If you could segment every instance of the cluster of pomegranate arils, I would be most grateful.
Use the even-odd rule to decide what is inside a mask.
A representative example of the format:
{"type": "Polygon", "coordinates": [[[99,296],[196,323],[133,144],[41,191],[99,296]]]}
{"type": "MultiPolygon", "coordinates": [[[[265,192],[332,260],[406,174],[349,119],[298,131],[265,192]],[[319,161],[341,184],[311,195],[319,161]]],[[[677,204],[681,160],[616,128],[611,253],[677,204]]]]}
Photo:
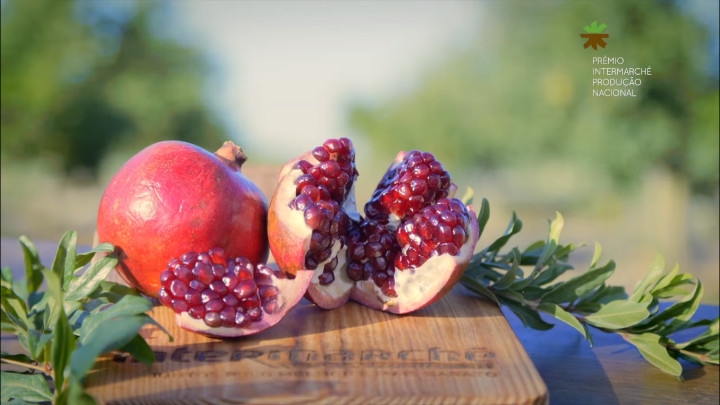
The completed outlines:
{"type": "Polygon", "coordinates": [[[365,219],[355,215],[352,219],[342,207],[353,182],[357,175],[352,144],[347,138],[329,140],[312,151],[312,156],[319,162],[314,164],[306,160],[299,160],[294,166],[303,172],[296,180],[296,197],[290,204],[291,208],[303,211],[306,224],[313,229],[310,246],[305,257],[305,268],[314,269],[323,264],[323,271],[319,278],[321,286],[334,282],[338,257],[332,257],[332,248],[337,241],[348,248],[347,275],[353,281],[372,279],[387,297],[396,297],[394,277],[395,268],[401,270],[420,267],[429,258],[445,253],[456,255],[468,238],[465,231],[470,215],[461,200],[447,198],[453,186],[449,174],[430,152],[412,151],[386,173],[368,202],[364,205],[365,219]]]}
{"type": "Polygon", "coordinates": [[[278,288],[273,285],[273,276],[282,277],[284,273],[276,271],[264,264],[254,265],[244,257],[226,258],[224,251],[219,248],[214,248],[205,253],[187,252],[179,258],[173,258],[161,275],[161,287],[158,297],[161,303],[171,308],[178,314],[185,312],[194,319],[203,320],[209,327],[243,327],[262,319],[264,313],[273,314],[278,310],[278,288]]]}
{"type": "Polygon", "coordinates": [[[358,173],[355,164],[355,154],[351,141],[347,138],[327,140],[324,144],[313,149],[312,155],[319,163],[314,165],[306,160],[297,161],[295,168],[301,170],[302,174],[296,180],[296,196],[289,205],[292,209],[303,211],[306,224],[313,230],[310,245],[305,257],[305,268],[315,270],[322,262],[324,271],[320,278],[321,283],[328,284],[334,281],[334,271],[338,262],[336,257],[331,259],[333,246],[336,241],[342,238],[352,224],[345,210],[340,209],[347,196],[358,173]]]}

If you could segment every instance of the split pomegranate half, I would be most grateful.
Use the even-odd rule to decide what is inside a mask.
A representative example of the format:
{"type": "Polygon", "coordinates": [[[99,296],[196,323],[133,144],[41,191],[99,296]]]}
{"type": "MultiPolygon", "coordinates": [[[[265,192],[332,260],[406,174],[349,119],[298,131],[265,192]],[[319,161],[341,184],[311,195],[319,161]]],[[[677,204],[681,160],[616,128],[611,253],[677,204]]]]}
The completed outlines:
{"type": "Polygon", "coordinates": [[[281,171],[278,186],[269,206],[268,231],[271,252],[279,267],[290,272],[306,269],[315,271],[305,296],[321,308],[336,308],[351,299],[372,308],[399,314],[415,311],[439,299],[455,285],[473,254],[478,238],[477,216],[474,209],[453,196],[457,188],[442,165],[431,153],[418,151],[400,152],[388,169],[364,208],[364,216],[357,212],[354,187],[358,174],[352,142],[347,138],[328,140],[308,153],[286,164],[281,171]]]}

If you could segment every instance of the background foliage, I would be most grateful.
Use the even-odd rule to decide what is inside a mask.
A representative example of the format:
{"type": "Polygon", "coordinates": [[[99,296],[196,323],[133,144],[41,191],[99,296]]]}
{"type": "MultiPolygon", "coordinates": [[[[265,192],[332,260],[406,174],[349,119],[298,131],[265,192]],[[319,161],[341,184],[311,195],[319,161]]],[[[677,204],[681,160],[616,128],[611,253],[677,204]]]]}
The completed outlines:
{"type": "Polygon", "coordinates": [[[2,83],[1,104],[2,160],[35,158],[53,161],[65,174],[96,178],[102,159],[114,148],[136,150],[161,139],[181,139],[208,147],[216,145],[226,137],[202,99],[202,87],[207,68],[197,51],[165,39],[153,33],[153,27],[158,25],[161,2],[99,2],[60,0],[56,1],[3,1],[2,18],[1,74],[2,83]]]}
{"type": "Polygon", "coordinates": [[[659,165],[686,181],[693,193],[716,194],[718,189],[718,89],[717,64],[710,68],[710,31],[673,2],[626,1],[622,2],[531,2],[520,7],[514,2],[492,2],[491,12],[494,16],[469,44],[453,52],[437,65],[428,68],[418,87],[385,101],[358,104],[351,109],[351,123],[377,147],[378,152],[412,147],[429,149],[445,156],[455,168],[474,167],[484,170],[516,166],[531,169],[548,161],[587,171],[594,177],[607,175],[617,186],[636,186],[643,173],[659,165]],[[652,76],[639,77],[643,83],[635,89],[637,97],[610,98],[592,97],[592,67],[634,67],[643,68],[652,67],[652,76]],[[598,52],[582,47],[584,40],[579,37],[588,15],[608,23],[609,45],[598,52]],[[593,56],[624,57],[623,65],[592,65],[593,56]]]}

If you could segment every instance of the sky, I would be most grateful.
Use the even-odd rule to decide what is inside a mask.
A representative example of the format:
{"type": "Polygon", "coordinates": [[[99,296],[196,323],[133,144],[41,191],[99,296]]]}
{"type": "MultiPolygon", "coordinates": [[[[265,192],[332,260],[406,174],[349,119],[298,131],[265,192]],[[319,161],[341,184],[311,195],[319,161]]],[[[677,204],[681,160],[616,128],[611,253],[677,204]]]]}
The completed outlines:
{"type": "Polygon", "coordinates": [[[180,39],[198,47],[210,58],[218,74],[210,79],[207,90],[210,101],[225,119],[231,134],[243,143],[243,147],[261,156],[269,156],[284,161],[333,137],[350,136],[345,117],[349,101],[367,99],[378,100],[409,88],[426,67],[452,47],[462,44],[477,28],[481,15],[480,2],[464,1],[262,1],[181,1],[172,3],[171,17],[177,25],[173,31],[180,39]]]}

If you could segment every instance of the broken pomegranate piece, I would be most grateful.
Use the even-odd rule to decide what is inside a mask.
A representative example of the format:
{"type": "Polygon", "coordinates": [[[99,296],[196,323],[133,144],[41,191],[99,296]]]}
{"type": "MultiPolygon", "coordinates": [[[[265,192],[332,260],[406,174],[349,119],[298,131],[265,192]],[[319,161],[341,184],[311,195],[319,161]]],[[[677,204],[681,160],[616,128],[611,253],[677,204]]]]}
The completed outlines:
{"type": "Polygon", "coordinates": [[[188,252],[177,258],[173,258],[160,276],[161,287],[158,296],[161,303],[173,309],[178,325],[182,328],[213,337],[235,337],[257,333],[279,322],[301,299],[312,276],[312,271],[299,272],[294,277],[264,264],[254,264],[244,257],[226,258],[223,249],[214,248],[205,253],[188,252]]]}
{"type": "Polygon", "coordinates": [[[413,312],[439,299],[457,282],[473,253],[478,237],[477,217],[473,209],[454,197],[456,187],[444,167],[431,153],[416,151],[399,153],[364,206],[364,217],[356,210],[354,185],[358,175],[352,142],[346,138],[329,140],[309,153],[285,165],[280,175],[279,185],[270,203],[268,232],[271,251],[280,268],[295,271],[302,269],[314,270],[315,275],[305,296],[322,308],[335,308],[351,299],[373,308],[396,313],[413,312]]]}

